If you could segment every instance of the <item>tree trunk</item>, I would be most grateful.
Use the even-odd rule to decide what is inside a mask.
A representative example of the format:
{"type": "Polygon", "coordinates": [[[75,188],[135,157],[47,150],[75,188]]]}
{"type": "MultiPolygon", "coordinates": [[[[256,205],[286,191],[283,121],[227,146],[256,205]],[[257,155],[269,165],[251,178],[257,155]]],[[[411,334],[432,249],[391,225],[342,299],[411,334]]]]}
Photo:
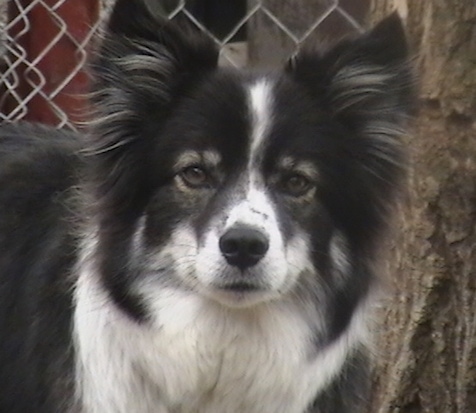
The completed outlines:
{"type": "Polygon", "coordinates": [[[422,106],[414,132],[408,140],[412,165],[409,180],[408,202],[402,211],[399,223],[399,235],[396,239],[393,257],[389,266],[391,277],[391,294],[383,309],[383,322],[380,326],[381,335],[377,346],[380,360],[376,376],[373,409],[373,413],[476,413],[476,140],[476,2],[472,0],[449,0],[445,2],[434,0],[373,0],[372,19],[377,20],[396,7],[406,21],[411,45],[418,54],[415,62],[421,77],[422,106]]]}

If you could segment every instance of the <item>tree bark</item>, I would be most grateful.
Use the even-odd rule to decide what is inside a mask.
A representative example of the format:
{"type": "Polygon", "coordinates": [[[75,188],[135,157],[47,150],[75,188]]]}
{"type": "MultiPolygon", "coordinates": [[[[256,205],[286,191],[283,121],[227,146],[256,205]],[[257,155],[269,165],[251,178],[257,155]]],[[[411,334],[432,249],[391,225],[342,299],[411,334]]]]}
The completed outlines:
{"type": "Polygon", "coordinates": [[[472,0],[449,0],[445,2],[437,0],[373,0],[372,19],[377,20],[396,8],[405,19],[411,45],[418,54],[414,62],[421,78],[421,108],[414,132],[408,139],[412,165],[409,177],[408,201],[400,214],[399,229],[388,271],[391,276],[391,294],[382,309],[383,314],[378,345],[379,356],[372,413],[476,413],[476,113],[476,2],[472,0]]]}

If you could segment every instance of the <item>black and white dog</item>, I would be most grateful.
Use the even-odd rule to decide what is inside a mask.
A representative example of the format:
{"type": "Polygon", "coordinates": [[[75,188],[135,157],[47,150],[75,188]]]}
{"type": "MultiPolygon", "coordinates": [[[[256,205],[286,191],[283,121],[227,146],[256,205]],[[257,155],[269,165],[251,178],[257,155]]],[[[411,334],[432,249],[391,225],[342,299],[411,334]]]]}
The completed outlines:
{"type": "Polygon", "coordinates": [[[380,240],[404,170],[405,159],[400,138],[412,112],[415,98],[404,33],[398,16],[392,15],[362,37],[340,43],[325,53],[300,53],[284,70],[265,74],[217,68],[217,51],[209,39],[154,17],[140,1],[118,0],[94,65],[96,117],[85,144],[75,135],[36,126],[3,125],[0,136],[0,413],[356,413],[364,406],[368,377],[368,312],[376,294],[374,267],[380,240]]]}

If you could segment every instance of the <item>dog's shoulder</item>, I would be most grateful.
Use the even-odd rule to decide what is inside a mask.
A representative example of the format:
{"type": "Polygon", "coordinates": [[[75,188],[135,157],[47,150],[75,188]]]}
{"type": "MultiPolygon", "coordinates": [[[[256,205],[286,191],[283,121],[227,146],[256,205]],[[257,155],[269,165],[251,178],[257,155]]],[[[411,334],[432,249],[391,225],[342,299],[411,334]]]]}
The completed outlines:
{"type": "Polygon", "coordinates": [[[12,188],[14,184],[20,188],[22,184],[31,189],[31,184],[48,183],[50,187],[64,183],[67,178],[71,177],[71,173],[75,163],[79,147],[79,135],[73,132],[30,123],[20,123],[16,124],[4,124],[0,126],[0,176],[1,188],[12,188]]]}
{"type": "Polygon", "coordinates": [[[0,411],[8,411],[12,413],[29,411],[42,412],[55,411],[49,407],[57,405],[58,399],[54,394],[67,393],[63,372],[71,359],[64,350],[68,347],[72,303],[67,291],[72,288],[68,283],[68,275],[74,259],[74,241],[68,220],[69,208],[66,204],[69,190],[75,183],[75,170],[78,164],[77,154],[78,140],[76,134],[29,124],[5,124],[0,126],[0,301],[0,380],[3,388],[0,394],[0,411]]]}
{"type": "Polygon", "coordinates": [[[0,128],[0,234],[8,236],[9,231],[15,229],[15,233],[19,233],[19,227],[26,225],[32,225],[32,220],[38,223],[38,218],[54,213],[52,209],[59,207],[53,201],[75,184],[75,176],[79,161],[78,156],[79,140],[77,134],[48,127],[25,123],[20,124],[4,124],[0,128]]]}

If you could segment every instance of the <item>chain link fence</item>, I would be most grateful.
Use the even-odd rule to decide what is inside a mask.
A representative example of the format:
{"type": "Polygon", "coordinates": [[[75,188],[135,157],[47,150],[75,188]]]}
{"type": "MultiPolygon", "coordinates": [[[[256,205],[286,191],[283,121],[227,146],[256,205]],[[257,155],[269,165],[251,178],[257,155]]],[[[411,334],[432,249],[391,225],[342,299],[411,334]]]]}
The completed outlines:
{"type": "MultiPolygon", "coordinates": [[[[113,4],[113,0],[7,0],[0,7],[0,122],[23,120],[35,121],[75,129],[86,119],[89,78],[87,72],[88,57],[94,48],[97,36],[113,4]]],[[[135,1],[146,1],[151,11],[166,15],[171,19],[180,13],[212,38],[220,48],[220,63],[226,65],[242,66],[249,65],[274,66],[306,44],[332,41],[350,33],[360,31],[369,7],[369,0],[160,0],[130,0],[135,1]]]]}

